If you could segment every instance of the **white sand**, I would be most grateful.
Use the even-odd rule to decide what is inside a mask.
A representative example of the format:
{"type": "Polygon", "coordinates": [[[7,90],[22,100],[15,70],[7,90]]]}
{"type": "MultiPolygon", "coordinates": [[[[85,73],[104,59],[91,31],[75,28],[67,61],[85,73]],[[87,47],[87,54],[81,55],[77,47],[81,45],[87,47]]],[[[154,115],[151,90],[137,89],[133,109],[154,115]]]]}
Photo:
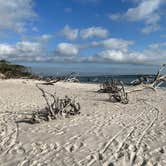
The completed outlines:
{"type": "Polygon", "coordinates": [[[125,105],[118,103],[109,103],[107,94],[96,93],[100,86],[91,84],[67,83],[59,82],[53,86],[49,86],[41,85],[44,89],[50,92],[56,91],[59,96],[63,97],[66,95],[77,98],[81,105],[81,114],[70,118],[51,121],[33,125],[21,123],[17,127],[14,119],[18,120],[22,115],[6,114],[3,112],[30,112],[45,107],[45,102],[40,91],[35,86],[36,81],[28,80],[0,80],[0,165],[5,166],[47,166],[77,166],[81,165],[88,166],[92,165],[95,166],[107,165],[112,166],[151,166],[155,165],[166,166],[166,90],[158,89],[156,93],[150,90],[146,90],[129,94],[129,104],[125,105]]]}

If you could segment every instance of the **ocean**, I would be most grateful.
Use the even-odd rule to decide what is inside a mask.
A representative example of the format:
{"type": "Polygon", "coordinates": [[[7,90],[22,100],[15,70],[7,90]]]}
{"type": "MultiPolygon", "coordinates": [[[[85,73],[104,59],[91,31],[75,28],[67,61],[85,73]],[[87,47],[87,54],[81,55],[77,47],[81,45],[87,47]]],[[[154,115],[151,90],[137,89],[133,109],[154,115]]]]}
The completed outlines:
{"type": "Polygon", "coordinates": [[[112,78],[124,81],[126,83],[128,83],[135,79],[140,75],[147,75],[154,76],[157,72],[160,66],[156,65],[147,65],[127,64],[117,64],[97,63],[47,63],[41,63],[43,62],[37,63],[26,63],[28,62],[20,64],[30,67],[32,72],[43,76],[52,76],[57,77],[66,76],[73,72],[80,76],[79,77],[81,82],[101,82],[104,80],[112,78]]]}

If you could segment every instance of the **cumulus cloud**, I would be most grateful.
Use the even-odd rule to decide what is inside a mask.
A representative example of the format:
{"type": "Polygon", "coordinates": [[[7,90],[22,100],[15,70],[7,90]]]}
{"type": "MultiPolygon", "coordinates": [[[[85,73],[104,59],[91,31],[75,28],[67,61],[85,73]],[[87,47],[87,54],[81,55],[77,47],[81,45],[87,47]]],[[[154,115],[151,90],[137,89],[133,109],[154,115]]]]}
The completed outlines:
{"type": "MultiPolygon", "coordinates": [[[[26,41],[26,40],[18,42],[14,45],[5,43],[1,44],[0,45],[0,59],[5,59],[19,61],[39,61],[46,62],[44,61],[59,62],[102,62],[113,63],[140,64],[160,64],[165,63],[166,57],[166,44],[165,42],[159,43],[154,43],[150,44],[147,48],[141,51],[136,51],[130,50],[129,46],[134,43],[133,42],[121,39],[112,38],[114,39],[110,39],[99,42],[97,42],[92,44],[96,46],[94,47],[100,46],[102,47],[101,51],[98,52],[90,56],[75,56],[80,53],[81,49],[85,49],[87,47],[81,47],[83,46],[69,43],[59,43],[56,48],[55,51],[48,51],[44,49],[42,43],[38,42],[34,42],[26,41]]],[[[81,54],[84,55],[83,51],[81,54]]]]}
{"type": "Polygon", "coordinates": [[[42,56],[44,54],[44,50],[41,44],[40,43],[25,41],[20,41],[22,42],[18,42],[14,45],[8,44],[0,44],[0,59],[9,59],[14,60],[12,59],[17,60],[24,59],[26,61],[30,59],[28,58],[32,59],[38,56],[42,56]]]}
{"type": "Polygon", "coordinates": [[[144,63],[146,56],[145,58],[144,54],[136,52],[125,51],[124,53],[124,51],[116,50],[105,50],[101,52],[100,52],[95,55],[91,57],[91,61],[104,62],[121,63],[127,63],[136,64],[140,64],[144,63]]]}
{"type": "MultiPolygon", "coordinates": [[[[129,20],[133,21],[137,21],[145,19],[150,19],[150,15],[151,17],[154,13],[156,14],[157,16],[158,17],[157,22],[159,18],[159,14],[158,16],[157,13],[155,13],[158,10],[161,4],[161,0],[152,0],[146,1],[148,0],[142,0],[144,1],[140,1],[140,3],[134,8],[132,8],[128,9],[127,13],[125,15],[129,20]]],[[[156,19],[155,17],[155,21],[156,23],[156,19]]],[[[152,21],[152,18],[151,19],[152,21]]]]}
{"type": "Polygon", "coordinates": [[[107,49],[121,50],[125,51],[129,49],[128,48],[129,46],[134,44],[134,42],[132,41],[130,41],[122,39],[114,38],[109,38],[111,39],[107,39],[99,42],[92,42],[92,46],[97,47],[103,47],[107,49]]]}
{"type": "Polygon", "coordinates": [[[70,56],[74,56],[78,54],[79,53],[79,49],[77,45],[72,44],[68,43],[61,43],[59,44],[58,45],[56,51],[58,54],[62,55],[66,56],[64,55],[70,56]]]}
{"type": "Polygon", "coordinates": [[[1,44],[0,45],[0,59],[6,59],[14,61],[61,61],[69,59],[71,60],[72,56],[76,56],[79,52],[79,50],[78,46],[73,44],[67,43],[62,43],[58,44],[56,50],[54,51],[49,51],[44,48],[42,43],[40,42],[35,42],[29,41],[23,40],[25,41],[20,41],[18,42],[14,45],[5,43],[1,44]]]}
{"type": "Polygon", "coordinates": [[[84,39],[95,37],[103,38],[107,37],[109,33],[107,29],[100,27],[89,27],[91,28],[83,29],[80,31],[80,36],[84,39]]]}
{"type": "Polygon", "coordinates": [[[2,59],[6,57],[16,53],[16,50],[14,46],[8,44],[2,43],[4,44],[0,44],[0,58],[2,58],[2,59]]]}
{"type": "Polygon", "coordinates": [[[148,33],[156,31],[160,28],[159,22],[161,18],[159,9],[160,11],[161,4],[165,3],[166,1],[162,0],[141,0],[139,1],[135,1],[137,2],[137,6],[132,8],[129,8],[126,13],[122,14],[118,13],[114,14],[111,14],[110,17],[112,20],[127,19],[129,21],[144,21],[145,25],[145,26],[142,30],[143,33],[148,33]]]}
{"type": "Polygon", "coordinates": [[[165,47],[166,49],[166,43],[164,42],[162,43],[155,43],[150,45],[145,49],[142,51],[131,51],[130,49],[122,50],[111,49],[107,49],[98,53],[97,54],[90,57],[89,61],[100,62],[106,62],[119,63],[138,64],[161,64],[165,63],[166,57],[166,52],[165,47]]]}
{"type": "Polygon", "coordinates": [[[70,40],[75,40],[78,36],[79,30],[77,29],[73,29],[67,25],[66,25],[61,32],[62,36],[63,36],[70,40]]]}
{"type": "Polygon", "coordinates": [[[0,0],[0,29],[3,30],[9,30],[17,32],[20,32],[18,33],[25,31],[26,27],[26,22],[32,20],[32,18],[36,17],[36,14],[33,9],[33,0],[0,0]]]}
{"type": "Polygon", "coordinates": [[[36,55],[34,54],[38,55],[42,53],[42,48],[41,44],[36,42],[22,41],[23,42],[18,42],[16,45],[15,49],[17,50],[19,56],[20,55],[23,56],[21,55],[31,56],[36,55]]]}
{"type": "Polygon", "coordinates": [[[108,37],[109,33],[110,32],[106,29],[101,27],[91,27],[83,29],[79,30],[81,29],[75,28],[76,29],[69,27],[71,26],[67,25],[61,30],[60,35],[65,37],[66,38],[70,40],[74,40],[78,38],[79,37],[83,38],[81,39],[86,39],[95,37],[100,38],[104,38],[108,37]]]}

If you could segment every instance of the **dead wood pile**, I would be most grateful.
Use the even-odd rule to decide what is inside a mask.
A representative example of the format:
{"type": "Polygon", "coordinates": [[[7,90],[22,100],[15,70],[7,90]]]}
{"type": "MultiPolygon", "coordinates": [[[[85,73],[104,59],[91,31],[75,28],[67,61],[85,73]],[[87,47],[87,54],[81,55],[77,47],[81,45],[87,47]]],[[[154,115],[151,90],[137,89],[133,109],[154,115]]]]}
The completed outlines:
{"type": "Polygon", "coordinates": [[[79,114],[80,114],[80,104],[77,102],[76,102],[75,98],[73,99],[66,96],[63,98],[61,98],[57,97],[55,93],[53,94],[50,93],[43,90],[43,89],[39,86],[43,84],[36,84],[36,87],[42,92],[42,96],[43,96],[46,102],[46,107],[43,109],[37,111],[29,112],[18,113],[16,112],[4,112],[7,114],[13,114],[17,116],[18,114],[20,120],[16,120],[16,123],[27,123],[32,124],[39,123],[43,121],[48,121],[60,118],[65,118],[79,114]],[[21,114],[21,118],[20,116],[21,114]]]}
{"type": "Polygon", "coordinates": [[[98,92],[105,93],[109,93],[109,100],[113,102],[119,102],[125,104],[129,103],[128,102],[128,97],[126,92],[125,91],[123,82],[121,81],[110,79],[112,80],[107,80],[103,83],[100,86],[100,90],[99,88],[98,92]]]}
{"type": "MultiPolygon", "coordinates": [[[[156,89],[157,88],[162,84],[165,82],[166,82],[166,75],[162,75],[161,71],[162,72],[166,67],[166,64],[163,64],[159,69],[153,80],[144,82],[140,82],[140,84],[135,86],[138,88],[128,91],[127,93],[135,92],[136,91],[140,91],[146,89],[151,89],[155,91],[156,89]]],[[[149,80],[148,76],[146,79],[147,80],[149,80]]]]}

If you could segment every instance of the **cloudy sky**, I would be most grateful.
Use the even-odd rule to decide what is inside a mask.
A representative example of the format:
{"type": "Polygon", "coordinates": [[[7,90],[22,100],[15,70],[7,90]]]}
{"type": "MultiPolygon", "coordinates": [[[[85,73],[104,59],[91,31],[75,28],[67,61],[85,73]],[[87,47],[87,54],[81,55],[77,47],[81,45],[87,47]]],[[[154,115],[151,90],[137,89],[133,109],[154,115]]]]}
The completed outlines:
{"type": "Polygon", "coordinates": [[[11,61],[24,62],[93,62],[100,63],[102,62],[124,64],[155,64],[166,63],[166,0],[0,0],[0,59],[6,59],[11,61]]]}

